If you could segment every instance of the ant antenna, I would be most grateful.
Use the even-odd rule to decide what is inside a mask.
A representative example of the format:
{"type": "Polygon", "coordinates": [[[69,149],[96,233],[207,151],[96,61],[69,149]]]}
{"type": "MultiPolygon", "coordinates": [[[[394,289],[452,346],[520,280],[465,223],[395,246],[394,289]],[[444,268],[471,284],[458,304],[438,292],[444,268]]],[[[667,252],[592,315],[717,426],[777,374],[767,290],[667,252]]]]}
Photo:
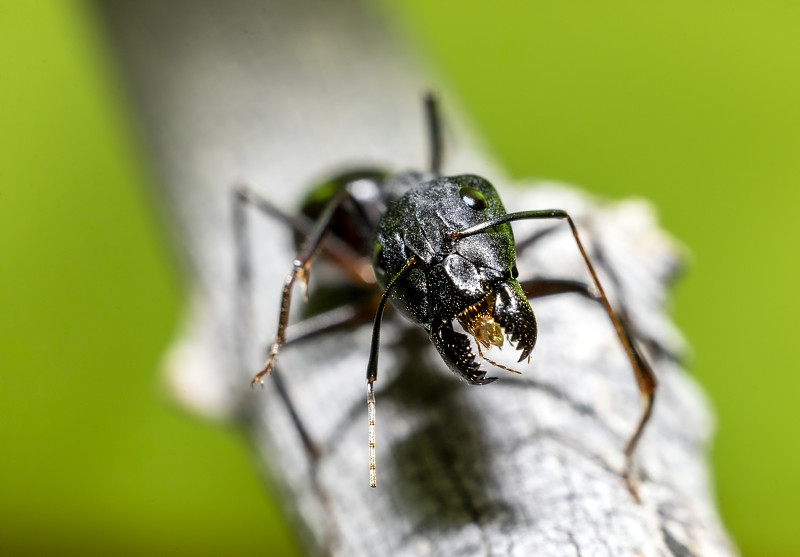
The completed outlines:
{"type": "Polygon", "coordinates": [[[405,274],[416,263],[416,259],[412,256],[407,261],[403,268],[389,281],[380,300],[374,321],[369,358],[367,368],[368,395],[367,399],[368,407],[369,466],[370,474],[370,487],[377,487],[375,442],[376,438],[376,429],[375,425],[376,407],[374,388],[374,383],[377,378],[377,368],[380,337],[380,328],[383,312],[390,293],[399,278],[405,274]]]}
{"type": "Polygon", "coordinates": [[[430,145],[430,172],[436,176],[441,176],[441,166],[443,150],[443,145],[441,133],[441,124],[439,114],[437,98],[434,93],[429,91],[424,95],[424,100],[430,145]]]}

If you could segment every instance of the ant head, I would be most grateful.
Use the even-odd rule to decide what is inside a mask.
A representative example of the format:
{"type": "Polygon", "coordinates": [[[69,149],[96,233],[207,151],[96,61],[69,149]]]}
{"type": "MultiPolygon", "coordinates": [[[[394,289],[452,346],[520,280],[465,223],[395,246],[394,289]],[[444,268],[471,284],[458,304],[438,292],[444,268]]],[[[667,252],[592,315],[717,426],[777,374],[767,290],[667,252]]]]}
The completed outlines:
{"type": "Polygon", "coordinates": [[[520,360],[529,357],[536,339],[536,323],[526,298],[516,279],[514,240],[510,225],[502,223],[460,238],[456,233],[502,217],[506,212],[497,192],[489,182],[475,175],[435,178],[408,190],[388,207],[376,231],[373,255],[373,265],[377,279],[384,288],[393,283],[389,299],[402,313],[425,328],[450,368],[472,383],[482,384],[488,381],[476,362],[467,335],[453,330],[452,325],[455,320],[482,345],[502,343],[503,332],[523,354],[520,360]],[[412,257],[415,262],[412,267],[406,268],[412,257]]]}
{"type": "Polygon", "coordinates": [[[460,280],[467,279],[465,266],[471,265],[495,278],[511,277],[515,263],[514,240],[510,225],[500,224],[481,233],[453,240],[455,233],[498,218],[507,213],[493,186],[485,179],[472,175],[434,178],[409,187],[401,174],[395,182],[385,185],[393,198],[378,224],[374,239],[372,261],[379,284],[385,288],[389,280],[402,270],[409,258],[414,256],[422,267],[442,264],[444,259],[452,257],[447,265],[451,270],[449,274],[453,280],[453,289],[470,288],[460,280]]]}

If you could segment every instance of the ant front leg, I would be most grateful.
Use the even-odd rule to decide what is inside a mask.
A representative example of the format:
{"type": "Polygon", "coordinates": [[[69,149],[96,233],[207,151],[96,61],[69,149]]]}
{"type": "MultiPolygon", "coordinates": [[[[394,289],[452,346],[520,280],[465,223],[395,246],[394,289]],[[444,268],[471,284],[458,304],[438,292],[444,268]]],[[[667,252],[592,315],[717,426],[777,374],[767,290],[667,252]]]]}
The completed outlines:
{"type": "MultiPolygon", "coordinates": [[[[350,196],[346,188],[341,188],[330,200],[323,211],[307,232],[299,252],[293,262],[291,271],[287,274],[283,282],[277,333],[271,346],[264,366],[253,378],[252,384],[263,384],[263,377],[269,374],[275,367],[280,350],[286,343],[286,332],[291,304],[292,288],[297,279],[301,280],[306,300],[310,268],[321,249],[326,236],[330,229],[334,213],[350,196]]],[[[234,223],[238,253],[237,272],[241,286],[249,293],[252,281],[252,266],[249,254],[249,247],[246,230],[246,215],[244,205],[251,204],[271,215],[290,224],[295,230],[305,228],[261,198],[252,194],[247,188],[240,188],[235,191],[236,199],[234,210],[234,223]]]]}

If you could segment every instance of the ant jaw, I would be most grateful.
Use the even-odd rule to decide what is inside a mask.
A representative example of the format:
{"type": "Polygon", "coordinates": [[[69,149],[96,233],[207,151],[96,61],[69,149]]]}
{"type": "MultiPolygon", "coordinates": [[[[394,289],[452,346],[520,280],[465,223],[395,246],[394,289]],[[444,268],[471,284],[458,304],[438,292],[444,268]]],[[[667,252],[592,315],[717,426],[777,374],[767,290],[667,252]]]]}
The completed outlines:
{"type": "Polygon", "coordinates": [[[463,329],[474,337],[480,356],[493,365],[516,373],[520,372],[498,364],[481,354],[481,346],[489,350],[492,346],[502,347],[504,343],[503,332],[507,335],[511,343],[522,353],[518,361],[529,360],[537,339],[537,328],[534,314],[517,280],[501,282],[494,290],[477,303],[465,309],[456,317],[463,329]]]}
{"type": "Polygon", "coordinates": [[[475,385],[484,385],[495,381],[497,377],[486,377],[486,372],[480,369],[480,364],[476,362],[476,357],[472,350],[471,343],[465,334],[453,330],[452,326],[448,324],[431,332],[430,337],[432,342],[439,352],[442,358],[451,370],[469,383],[475,385]]]}
{"type": "Polygon", "coordinates": [[[503,329],[509,337],[510,341],[515,344],[516,349],[522,352],[518,362],[528,359],[529,360],[537,339],[537,327],[534,314],[520,285],[516,280],[509,280],[501,283],[494,291],[495,302],[492,317],[503,329]]]}
{"type": "MultiPolygon", "coordinates": [[[[488,349],[494,346],[502,347],[504,341],[503,332],[507,335],[511,343],[522,353],[518,361],[529,359],[536,341],[537,329],[534,315],[518,282],[512,279],[501,283],[477,303],[468,307],[459,314],[455,318],[464,330],[474,338],[479,352],[482,346],[488,349]]],[[[450,369],[472,385],[484,385],[495,381],[497,377],[486,377],[486,371],[481,369],[467,335],[453,330],[452,325],[448,324],[430,333],[431,340],[450,369]]],[[[517,371],[498,364],[480,354],[481,358],[499,368],[518,373],[517,371]]]]}

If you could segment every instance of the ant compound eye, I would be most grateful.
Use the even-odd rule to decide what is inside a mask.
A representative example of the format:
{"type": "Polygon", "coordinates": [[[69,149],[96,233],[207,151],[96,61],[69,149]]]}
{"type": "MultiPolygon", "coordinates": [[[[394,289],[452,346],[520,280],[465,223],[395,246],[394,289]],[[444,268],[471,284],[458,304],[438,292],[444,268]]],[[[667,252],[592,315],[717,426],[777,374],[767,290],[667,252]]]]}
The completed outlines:
{"type": "Polygon", "coordinates": [[[484,195],[479,191],[474,188],[468,186],[464,186],[459,189],[459,195],[462,200],[467,206],[476,211],[482,211],[486,209],[487,205],[484,195]]]}

